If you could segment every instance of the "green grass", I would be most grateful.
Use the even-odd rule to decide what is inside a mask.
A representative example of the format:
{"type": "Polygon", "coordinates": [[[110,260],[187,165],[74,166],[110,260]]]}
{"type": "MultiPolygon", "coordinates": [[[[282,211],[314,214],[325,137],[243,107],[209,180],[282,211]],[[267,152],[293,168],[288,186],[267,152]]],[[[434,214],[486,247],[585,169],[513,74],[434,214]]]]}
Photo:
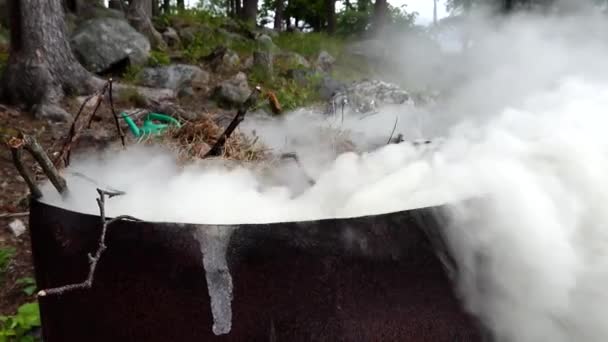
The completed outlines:
{"type": "Polygon", "coordinates": [[[15,249],[11,247],[3,247],[1,248],[0,249],[0,286],[4,281],[4,277],[12,260],[16,253],[15,249]]]}
{"type": "Polygon", "coordinates": [[[314,57],[323,49],[335,57],[341,55],[346,41],[338,37],[330,36],[324,33],[290,33],[286,32],[273,39],[274,43],[283,50],[288,51],[292,51],[302,55],[307,58],[314,57]]]}
{"type": "Polygon", "coordinates": [[[29,334],[34,328],[40,327],[41,323],[40,318],[39,307],[37,302],[32,302],[21,305],[18,309],[16,315],[6,316],[0,315],[0,342],[33,342],[37,340],[29,334]]]}
{"type": "Polygon", "coordinates": [[[154,50],[156,51],[151,51],[150,56],[147,62],[148,66],[154,67],[168,65],[171,63],[171,59],[169,55],[166,52],[162,51],[158,51],[154,50]]]}

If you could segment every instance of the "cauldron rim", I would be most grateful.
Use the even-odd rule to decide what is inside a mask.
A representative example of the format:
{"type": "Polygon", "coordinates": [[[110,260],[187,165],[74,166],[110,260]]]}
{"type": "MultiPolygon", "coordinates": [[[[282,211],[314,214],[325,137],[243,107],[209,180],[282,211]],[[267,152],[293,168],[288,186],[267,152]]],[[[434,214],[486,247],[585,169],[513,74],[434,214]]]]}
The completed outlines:
{"type": "MultiPolygon", "coordinates": [[[[451,203],[449,202],[444,202],[440,204],[428,206],[424,206],[402,210],[375,214],[346,217],[323,218],[319,219],[296,221],[259,222],[255,223],[236,223],[232,224],[224,223],[220,224],[204,223],[181,222],[161,221],[142,219],[138,223],[146,223],[185,226],[191,226],[224,227],[233,227],[237,226],[241,228],[247,227],[264,226],[279,226],[287,224],[309,224],[316,223],[320,224],[339,221],[345,223],[349,221],[360,220],[372,220],[379,217],[417,212],[435,212],[445,208],[451,203]]],[[[45,202],[41,199],[30,198],[30,208],[34,205],[43,206],[67,213],[87,216],[93,218],[100,218],[99,215],[82,212],[69,209],[53,204],[45,202]]],[[[30,209],[30,218],[34,211],[30,209]]],[[[107,216],[108,219],[112,219],[112,216],[107,216]]]]}

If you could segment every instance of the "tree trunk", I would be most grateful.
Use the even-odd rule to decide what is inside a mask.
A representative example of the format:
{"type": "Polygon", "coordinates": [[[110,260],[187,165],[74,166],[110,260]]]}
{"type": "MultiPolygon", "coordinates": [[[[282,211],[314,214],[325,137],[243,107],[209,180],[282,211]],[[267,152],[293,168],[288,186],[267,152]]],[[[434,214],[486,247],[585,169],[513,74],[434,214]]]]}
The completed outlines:
{"type": "Polygon", "coordinates": [[[163,13],[165,14],[169,14],[171,9],[170,4],[170,0],[163,0],[163,13]]]}
{"type": "Polygon", "coordinates": [[[258,0],[245,0],[243,2],[243,6],[242,15],[241,17],[243,21],[252,24],[256,24],[257,14],[258,0]]]}
{"type": "Polygon", "coordinates": [[[81,66],[73,54],[66,37],[65,16],[62,0],[8,0],[8,9],[10,24],[11,41],[9,59],[3,78],[4,87],[2,94],[10,104],[23,104],[31,108],[35,116],[63,120],[67,119],[69,115],[57,105],[67,93],[80,93],[91,92],[98,84],[95,77],[81,66]]]}
{"type": "Polygon", "coordinates": [[[177,0],[177,6],[178,10],[183,11],[185,9],[185,5],[184,0],[177,0]]]}
{"type": "Polygon", "coordinates": [[[235,5],[234,9],[235,17],[241,17],[242,8],[242,4],[241,0],[234,0],[234,5],[235,5]]]}
{"type": "Polygon", "coordinates": [[[154,17],[159,15],[160,13],[160,11],[159,0],[152,0],[152,16],[154,17]]]}
{"type": "Polygon", "coordinates": [[[275,5],[274,26],[274,30],[278,32],[282,32],[282,25],[284,20],[283,15],[284,17],[284,0],[275,0],[275,5]]]}
{"type": "Polygon", "coordinates": [[[383,30],[385,25],[386,19],[386,15],[388,8],[388,4],[386,0],[376,0],[374,6],[373,20],[372,25],[374,34],[380,34],[383,30]]]}
{"type": "Polygon", "coordinates": [[[336,21],[335,4],[336,0],[325,0],[325,5],[327,24],[327,30],[328,34],[332,35],[335,33],[336,29],[336,21]]]}
{"type": "Polygon", "coordinates": [[[148,38],[151,44],[154,49],[165,50],[167,46],[163,39],[161,34],[155,29],[151,21],[152,13],[152,0],[131,0],[129,7],[128,16],[130,24],[137,30],[148,38]]]}

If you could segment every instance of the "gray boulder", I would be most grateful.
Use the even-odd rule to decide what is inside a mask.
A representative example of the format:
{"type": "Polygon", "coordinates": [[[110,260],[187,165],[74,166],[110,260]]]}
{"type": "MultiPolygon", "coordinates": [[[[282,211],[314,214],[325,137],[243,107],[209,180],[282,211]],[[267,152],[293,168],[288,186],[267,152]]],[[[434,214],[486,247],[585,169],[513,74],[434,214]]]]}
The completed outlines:
{"type": "Polygon", "coordinates": [[[323,72],[327,72],[331,71],[332,68],[336,61],[337,60],[326,51],[321,51],[318,56],[315,64],[318,71],[323,72]]]}
{"type": "Polygon", "coordinates": [[[253,54],[253,68],[257,69],[257,71],[263,73],[265,77],[270,78],[272,77],[273,69],[273,57],[270,52],[262,51],[255,51],[253,54]]]}
{"type": "Polygon", "coordinates": [[[247,81],[247,77],[244,73],[240,72],[232,78],[221,83],[215,90],[214,97],[220,106],[229,108],[237,106],[245,102],[252,92],[247,81]]]}
{"type": "Polygon", "coordinates": [[[274,43],[271,37],[265,34],[261,34],[263,35],[259,35],[256,39],[256,41],[259,47],[264,51],[268,51],[272,52],[278,50],[278,48],[274,43]]]}
{"type": "Polygon", "coordinates": [[[393,84],[376,80],[364,80],[362,81],[353,83],[343,90],[336,93],[332,96],[331,102],[335,105],[346,105],[356,112],[361,113],[368,113],[376,110],[383,105],[398,104],[406,104],[413,105],[414,103],[409,93],[398,86],[393,84]]]}
{"type": "Polygon", "coordinates": [[[97,18],[83,22],[76,30],[72,36],[71,41],[72,47],[76,55],[82,64],[89,70],[96,73],[100,73],[109,70],[115,65],[126,60],[131,64],[142,64],[146,62],[150,53],[150,44],[147,38],[138,32],[125,21],[120,19],[112,18],[97,18]]]}
{"type": "Polygon", "coordinates": [[[346,89],[346,85],[345,84],[330,77],[326,75],[322,80],[320,84],[319,91],[319,95],[321,99],[326,100],[331,100],[339,94],[345,93],[346,89]]]}
{"type": "Polygon", "coordinates": [[[144,68],[140,77],[140,84],[148,87],[170,89],[174,90],[178,93],[191,93],[193,89],[198,90],[202,89],[207,86],[209,79],[209,75],[207,72],[196,66],[181,64],[174,64],[172,65],[154,68],[144,68]]]}
{"type": "Polygon", "coordinates": [[[177,47],[181,46],[181,40],[176,30],[170,27],[168,27],[162,34],[162,36],[164,40],[169,47],[177,47]]]}
{"type": "Polygon", "coordinates": [[[240,63],[240,59],[239,55],[235,52],[225,47],[218,47],[209,55],[205,57],[213,71],[219,73],[230,73],[234,71],[239,67],[240,63]]]}
{"type": "Polygon", "coordinates": [[[307,59],[300,55],[294,52],[283,52],[275,55],[275,63],[283,66],[292,67],[290,68],[299,67],[310,68],[311,66],[307,59]]]}

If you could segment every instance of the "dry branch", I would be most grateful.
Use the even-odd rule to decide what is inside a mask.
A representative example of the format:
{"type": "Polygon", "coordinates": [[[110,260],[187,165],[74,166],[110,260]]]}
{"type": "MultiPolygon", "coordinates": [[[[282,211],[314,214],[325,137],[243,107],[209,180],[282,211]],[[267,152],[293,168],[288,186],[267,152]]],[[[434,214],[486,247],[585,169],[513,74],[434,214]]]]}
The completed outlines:
{"type": "Polygon", "coordinates": [[[27,212],[10,213],[0,214],[0,219],[9,218],[22,217],[27,216],[29,215],[29,211],[27,212]]]}
{"type": "Polygon", "coordinates": [[[227,140],[234,131],[243,120],[249,108],[253,107],[257,101],[257,98],[261,90],[260,87],[256,87],[252,92],[249,97],[239,108],[236,115],[225,130],[220,136],[216,142],[211,149],[207,152],[203,158],[219,156],[223,153],[224,146],[227,140]]]}
{"type": "Polygon", "coordinates": [[[90,289],[93,285],[96,267],[103,253],[107,248],[105,241],[108,227],[115,222],[123,220],[136,221],[142,221],[138,219],[127,215],[119,216],[109,220],[106,219],[105,212],[105,197],[112,198],[112,197],[124,194],[120,192],[113,192],[97,189],[99,196],[97,200],[99,208],[102,225],[102,229],[97,249],[93,257],[89,252],[88,256],[90,265],[89,272],[86,279],[82,282],[49,289],[42,290],[38,292],[38,297],[43,297],[51,295],[61,295],[75,290],[84,289],[90,289]]]}
{"type": "Polygon", "coordinates": [[[67,193],[67,184],[64,178],[59,173],[50,159],[44,150],[33,136],[32,136],[21,133],[19,137],[14,137],[9,140],[8,144],[10,148],[14,163],[19,173],[23,177],[27,184],[34,199],[42,197],[42,193],[36,184],[34,177],[27,171],[22,162],[22,150],[24,149],[29,152],[42,169],[53,185],[61,195],[67,193]]]}
{"type": "Polygon", "coordinates": [[[126,147],[125,140],[125,135],[120,125],[119,120],[118,114],[116,113],[113,102],[113,80],[111,77],[108,82],[109,84],[109,97],[110,107],[115,121],[116,127],[121,139],[121,141],[123,148],[126,147]]]}

